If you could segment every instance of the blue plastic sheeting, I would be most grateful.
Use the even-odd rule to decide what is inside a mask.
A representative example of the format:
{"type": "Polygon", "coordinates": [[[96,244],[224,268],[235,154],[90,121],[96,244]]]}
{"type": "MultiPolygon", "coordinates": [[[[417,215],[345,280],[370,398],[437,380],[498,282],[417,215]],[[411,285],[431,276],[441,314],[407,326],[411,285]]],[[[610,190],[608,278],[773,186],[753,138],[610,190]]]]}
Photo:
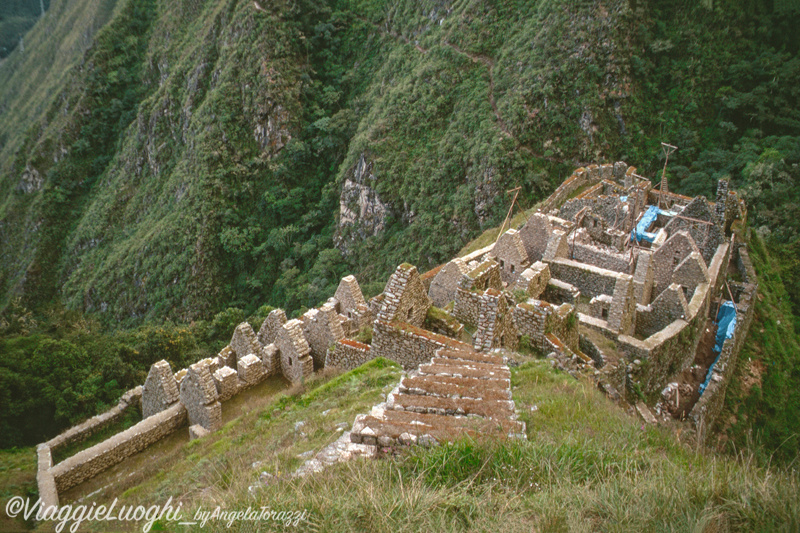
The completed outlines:
{"type": "Polygon", "coordinates": [[[734,333],[737,319],[736,314],[736,309],[734,303],[730,301],[726,301],[721,304],[717,317],[717,322],[718,326],[715,344],[712,351],[717,354],[716,358],[709,368],[706,379],[698,388],[699,393],[701,396],[709,383],[713,374],[713,370],[719,359],[724,341],[732,337],[734,333]]]}
{"type": "Polygon", "coordinates": [[[622,195],[624,196],[620,196],[620,202],[627,202],[628,196],[622,195]]]}
{"type": "Polygon", "coordinates": [[[645,240],[652,243],[655,240],[656,234],[647,232],[648,229],[656,219],[660,211],[657,206],[649,206],[641,218],[631,236],[631,241],[636,240],[637,243],[645,240]]]}
{"type": "Polygon", "coordinates": [[[732,337],[736,326],[736,310],[733,302],[725,301],[720,307],[717,317],[718,328],[716,338],[716,342],[713,349],[715,353],[720,353],[725,340],[732,337]]]}

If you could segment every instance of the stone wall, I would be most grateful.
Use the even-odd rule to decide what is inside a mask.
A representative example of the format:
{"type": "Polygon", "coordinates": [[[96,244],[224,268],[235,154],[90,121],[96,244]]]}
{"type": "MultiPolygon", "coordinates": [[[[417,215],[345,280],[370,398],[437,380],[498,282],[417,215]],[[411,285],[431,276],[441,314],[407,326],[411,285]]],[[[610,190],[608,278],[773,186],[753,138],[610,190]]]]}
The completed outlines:
{"type": "MultiPolygon", "coordinates": [[[[614,165],[589,165],[589,166],[575,170],[572,175],[559,186],[540,206],[540,211],[547,213],[558,208],[576,191],[580,188],[589,185],[593,185],[604,179],[610,179],[614,177],[613,171],[614,165]]],[[[635,170],[634,166],[629,168],[635,170]]]]}
{"type": "Polygon", "coordinates": [[[357,367],[374,358],[371,352],[371,346],[349,339],[342,339],[329,348],[326,356],[325,367],[334,367],[346,370],[350,370],[357,367]]]}
{"type": "Polygon", "coordinates": [[[481,293],[457,288],[453,312],[453,316],[462,323],[473,328],[477,327],[481,298],[481,293]]]}
{"type": "Polygon", "coordinates": [[[499,290],[503,290],[503,287],[499,264],[492,258],[487,258],[476,267],[470,271],[459,280],[458,287],[467,290],[483,291],[490,288],[499,290]]]}
{"type": "Polygon", "coordinates": [[[190,365],[186,377],[181,381],[180,392],[180,401],[187,411],[188,415],[189,425],[199,425],[209,431],[216,431],[222,425],[221,405],[218,400],[218,394],[208,359],[190,365]]]}
{"type": "Polygon", "coordinates": [[[441,335],[435,334],[409,324],[400,323],[390,324],[380,320],[375,320],[373,328],[373,338],[371,349],[373,358],[382,357],[392,360],[400,364],[407,370],[415,369],[420,363],[428,362],[439,348],[450,346],[471,349],[471,346],[441,335]]]}
{"type": "Polygon", "coordinates": [[[236,355],[237,360],[250,354],[258,354],[262,343],[259,342],[255,333],[249,323],[243,322],[236,327],[230,343],[230,347],[236,355]]]}
{"type": "Polygon", "coordinates": [[[58,492],[52,470],[52,455],[51,448],[45,443],[37,445],[37,485],[40,499],[42,500],[42,509],[45,510],[51,507],[57,507],[59,503],[58,492]]]}
{"type": "Polygon", "coordinates": [[[652,252],[640,250],[636,258],[636,264],[633,276],[634,289],[634,293],[638,303],[642,305],[647,305],[651,300],[652,290],[654,282],[654,273],[652,252]]]}
{"type": "Polygon", "coordinates": [[[554,279],[550,279],[544,291],[541,296],[541,299],[554,304],[568,303],[572,305],[576,305],[581,292],[574,286],[561,280],[554,279]]]}
{"type": "Polygon", "coordinates": [[[408,264],[401,264],[391,276],[384,291],[384,301],[378,316],[380,320],[387,322],[399,321],[411,324],[415,326],[421,326],[425,319],[428,309],[431,305],[431,301],[421,281],[416,267],[408,264]]]}
{"type": "Polygon", "coordinates": [[[269,344],[274,343],[282,326],[287,322],[287,318],[284,309],[275,309],[269,313],[259,330],[258,335],[258,341],[265,346],[269,344]]]}
{"type": "Polygon", "coordinates": [[[632,400],[636,397],[636,389],[652,394],[657,394],[666,385],[667,379],[691,364],[694,359],[698,342],[703,332],[708,312],[711,292],[707,283],[698,287],[688,306],[688,315],[686,319],[675,320],[666,327],[642,341],[627,335],[618,335],[618,349],[627,359],[627,392],[632,400]]]}
{"type": "Polygon", "coordinates": [[[692,253],[699,251],[694,241],[687,232],[681,231],[670,236],[653,254],[652,260],[654,271],[653,277],[654,281],[652,296],[656,297],[672,283],[672,275],[678,265],[688,256],[692,253]]]}
{"type": "Polygon", "coordinates": [[[525,247],[518,231],[514,229],[510,229],[499,237],[490,255],[496,259],[500,267],[500,273],[502,281],[510,285],[514,283],[522,272],[530,263],[525,247]]]}
{"type": "Polygon", "coordinates": [[[529,260],[533,263],[541,260],[545,252],[553,227],[547,216],[539,212],[537,212],[530,217],[520,230],[519,234],[524,246],[529,260]]]}
{"type": "Polygon", "coordinates": [[[725,341],[720,355],[712,372],[712,378],[707,387],[691,411],[689,417],[695,427],[698,437],[701,442],[707,439],[722,408],[728,384],[737,364],[739,354],[753,319],[758,285],[753,267],[745,244],[737,243],[736,248],[736,264],[745,282],[736,302],[737,322],[733,337],[725,341]]]}
{"type": "Polygon", "coordinates": [[[80,452],[54,466],[50,470],[58,492],[62,492],[91,478],[165,437],[180,428],[186,425],[187,419],[186,409],[180,404],[176,404],[171,407],[147,418],[130,428],[98,444],[80,452]]]}
{"type": "Polygon", "coordinates": [[[589,298],[603,294],[613,295],[614,288],[619,278],[627,275],[597,267],[580,263],[566,259],[556,259],[550,263],[551,276],[575,287],[585,296],[589,298]]]}
{"type": "Polygon", "coordinates": [[[474,337],[474,348],[479,351],[488,351],[493,348],[504,347],[514,350],[518,343],[518,335],[509,306],[508,300],[504,294],[494,289],[487,289],[481,297],[477,330],[474,337]]]}
{"type": "Polygon", "coordinates": [[[528,336],[535,348],[546,354],[551,347],[550,343],[546,338],[548,334],[552,334],[559,338],[561,342],[574,350],[578,350],[579,338],[577,326],[578,322],[574,307],[568,304],[557,306],[552,305],[547,302],[538,300],[531,303],[520,303],[513,310],[513,319],[519,334],[528,336]]]}
{"type": "Polygon", "coordinates": [[[620,274],[615,285],[610,308],[609,306],[608,324],[610,329],[622,333],[631,333],[634,329],[636,318],[636,301],[634,293],[634,288],[632,276],[625,274],[620,274]]]}
{"type": "Polygon", "coordinates": [[[547,264],[538,261],[523,271],[517,280],[516,284],[511,288],[515,291],[524,291],[529,298],[539,298],[546,288],[550,279],[550,270],[547,264]]]}
{"type": "Polygon", "coordinates": [[[553,308],[549,303],[542,301],[536,301],[532,303],[523,303],[519,304],[513,309],[512,313],[515,324],[520,335],[524,335],[530,338],[532,346],[543,353],[546,348],[544,336],[545,335],[546,317],[552,312],[553,308]]]}
{"type": "Polygon", "coordinates": [[[328,348],[346,336],[340,319],[333,306],[324,305],[319,308],[307,311],[302,317],[304,334],[309,345],[315,369],[324,368],[328,348]]]}
{"type": "Polygon", "coordinates": [[[601,268],[622,273],[630,273],[631,265],[629,254],[623,254],[604,249],[591,245],[579,243],[574,243],[571,247],[571,256],[573,260],[594,265],[601,268]]]}
{"type": "Polygon", "coordinates": [[[636,330],[636,335],[646,338],[651,336],[663,329],[676,320],[681,319],[685,319],[688,315],[688,303],[679,285],[673,284],[661,293],[652,304],[645,307],[640,307],[640,311],[637,315],[636,330]]]}
{"type": "Polygon", "coordinates": [[[559,306],[553,306],[553,312],[549,313],[545,320],[545,336],[550,335],[554,335],[566,346],[573,352],[579,353],[579,340],[578,321],[574,306],[567,304],[563,304],[559,306]]]}
{"type": "Polygon", "coordinates": [[[302,330],[303,323],[299,320],[293,319],[282,325],[275,340],[275,344],[280,353],[282,373],[286,379],[293,383],[301,382],[304,378],[313,375],[313,360],[310,355],[311,351],[302,330]]]}
{"type": "Polygon", "coordinates": [[[152,365],[149,372],[143,388],[142,405],[143,417],[146,418],[164,410],[168,408],[179,400],[179,394],[178,385],[168,362],[162,360],[152,365]]]}
{"type": "Polygon", "coordinates": [[[468,268],[465,262],[461,258],[456,258],[443,266],[436,274],[431,283],[428,294],[434,305],[441,308],[445,307],[448,303],[455,300],[458,284],[464,274],[468,273],[468,268]]]}
{"type": "Polygon", "coordinates": [[[95,416],[73,427],[44,443],[54,454],[59,449],[70,444],[83,441],[104,428],[109,426],[121,420],[126,412],[131,409],[140,409],[142,396],[142,385],[128,391],[122,395],[117,405],[105,412],[95,416]]]}

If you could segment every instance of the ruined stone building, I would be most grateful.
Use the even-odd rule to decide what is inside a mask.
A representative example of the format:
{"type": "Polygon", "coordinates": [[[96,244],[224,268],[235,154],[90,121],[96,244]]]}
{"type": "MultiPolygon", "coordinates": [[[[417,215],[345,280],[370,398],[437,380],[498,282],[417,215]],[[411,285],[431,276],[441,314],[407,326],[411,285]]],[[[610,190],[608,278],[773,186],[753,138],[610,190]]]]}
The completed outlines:
{"type": "Polygon", "coordinates": [[[58,492],[72,487],[186,425],[192,439],[220,429],[225,403],[241,391],[277,374],[290,383],[301,382],[323,367],[351,369],[379,356],[398,362],[409,372],[381,408],[358,419],[351,434],[353,441],[371,444],[406,443],[422,438],[501,429],[506,436],[524,434],[524,425],[517,421],[511,397],[507,356],[522,347],[554,359],[558,367],[574,374],[585,373],[613,398],[636,404],[643,415],[682,409],[698,429],[708,427],[720,409],[728,378],[752,318],[757,280],[739,231],[747,217],[743,201],[720,180],[714,204],[703,197],[689,198],[656,188],[623,162],[578,169],[518,227],[502,233],[495,243],[421,274],[413,264],[400,264],[388,280],[382,293],[367,301],[354,275],[343,277],[332,299],[292,320],[280,308],[269,313],[256,333],[246,321],[235,328],[230,343],[215,357],[202,360],[174,374],[166,360],[154,363],[143,386],[128,392],[115,408],[39,446],[39,486],[45,502],[58,502],[58,492]],[[81,439],[117,420],[126,409],[140,407],[143,419],[138,425],[52,466],[52,450],[81,439]],[[715,361],[701,368],[696,362],[701,337],[713,330],[717,311],[725,300],[735,306],[738,319],[733,337],[726,338],[715,361]],[[708,376],[701,397],[696,384],[675,383],[687,368],[708,376]],[[673,388],[693,386],[692,404],[669,407],[673,388]]]}

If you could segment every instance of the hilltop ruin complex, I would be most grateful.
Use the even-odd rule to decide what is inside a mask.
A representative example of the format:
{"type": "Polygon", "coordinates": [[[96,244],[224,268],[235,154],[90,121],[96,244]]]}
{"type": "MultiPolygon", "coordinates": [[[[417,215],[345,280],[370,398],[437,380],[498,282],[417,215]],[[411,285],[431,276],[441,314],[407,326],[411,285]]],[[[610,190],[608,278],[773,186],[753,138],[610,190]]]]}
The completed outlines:
{"type": "Polygon", "coordinates": [[[647,421],[671,417],[689,420],[702,441],[720,410],[730,373],[752,318],[757,281],[740,231],[747,217],[744,202],[720,180],[715,203],[703,197],[690,198],[659,189],[623,162],[578,169],[518,227],[502,233],[495,243],[421,274],[410,264],[399,265],[380,294],[367,302],[354,276],[344,277],[332,299],[291,321],[281,309],[272,311],[256,333],[247,322],[236,327],[230,343],[214,358],[204,359],[174,374],[166,360],[153,364],[144,386],[127,392],[115,408],[39,445],[39,491],[46,505],[58,505],[58,495],[186,425],[192,439],[220,429],[225,401],[277,373],[294,383],[325,367],[351,369],[380,356],[400,363],[408,373],[383,404],[356,419],[350,434],[351,442],[383,446],[449,439],[461,434],[479,433],[524,437],[524,424],[516,420],[507,362],[517,348],[535,351],[574,375],[586,375],[614,400],[631,404],[647,421]],[[52,466],[53,450],[84,438],[119,419],[127,409],[139,407],[144,418],[139,424],[52,466]],[[716,324],[721,306],[733,307],[736,319],[719,335],[716,324]]]}

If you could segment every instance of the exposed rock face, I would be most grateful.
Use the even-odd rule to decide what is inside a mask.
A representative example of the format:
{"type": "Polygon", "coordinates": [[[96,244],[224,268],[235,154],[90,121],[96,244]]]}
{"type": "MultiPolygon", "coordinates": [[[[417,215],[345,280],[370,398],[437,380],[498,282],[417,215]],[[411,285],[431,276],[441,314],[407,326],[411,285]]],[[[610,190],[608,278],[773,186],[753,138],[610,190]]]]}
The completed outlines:
{"type": "Polygon", "coordinates": [[[264,150],[274,154],[281,150],[292,137],[287,127],[289,120],[289,113],[280,105],[275,105],[270,111],[261,113],[254,130],[254,137],[261,147],[264,150]]]}
{"type": "Polygon", "coordinates": [[[17,186],[17,189],[22,191],[27,194],[40,190],[43,187],[44,179],[37,170],[28,166],[22,174],[19,182],[17,186]]]}
{"type": "Polygon", "coordinates": [[[474,202],[474,211],[481,227],[488,221],[491,214],[492,207],[500,191],[494,182],[495,171],[493,167],[487,167],[482,175],[482,179],[469,181],[475,185],[474,202]]]}
{"type": "Polygon", "coordinates": [[[353,169],[348,174],[352,177],[345,178],[340,196],[340,209],[337,233],[335,238],[337,247],[346,252],[347,248],[346,240],[362,240],[380,233],[384,228],[389,206],[381,200],[375,188],[377,178],[373,172],[372,163],[367,160],[367,156],[362,153],[353,169]]]}

